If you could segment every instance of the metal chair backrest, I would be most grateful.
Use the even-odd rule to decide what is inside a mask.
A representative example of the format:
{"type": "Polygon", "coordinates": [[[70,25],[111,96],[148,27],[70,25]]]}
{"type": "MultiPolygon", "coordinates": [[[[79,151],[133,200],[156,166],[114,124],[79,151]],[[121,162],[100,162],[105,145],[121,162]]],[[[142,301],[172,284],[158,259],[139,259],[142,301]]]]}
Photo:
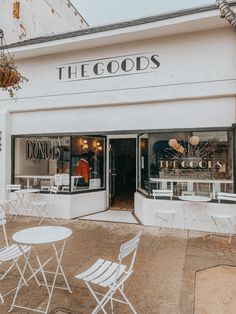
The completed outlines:
{"type": "Polygon", "coordinates": [[[120,251],[118,257],[119,264],[115,272],[113,281],[112,286],[114,288],[116,286],[118,279],[124,281],[131,275],[136,256],[136,254],[140,239],[142,232],[141,230],[137,235],[127,242],[122,244],[120,247],[120,251]],[[128,270],[127,269],[121,278],[120,277],[120,273],[122,262],[122,260],[132,254],[129,265],[128,270]]]}
{"type": "Polygon", "coordinates": [[[118,258],[120,264],[121,264],[123,259],[132,254],[131,261],[129,267],[128,272],[131,272],[132,271],[136,256],[137,249],[139,244],[142,231],[140,231],[137,235],[127,242],[122,244],[120,247],[120,250],[118,258]]]}
{"type": "Polygon", "coordinates": [[[58,192],[58,188],[56,186],[52,186],[50,189],[50,193],[56,194],[58,192]]]}
{"type": "Polygon", "coordinates": [[[58,191],[58,187],[54,186],[53,186],[51,187],[50,188],[50,202],[48,203],[53,204],[55,200],[55,198],[56,196],[58,191]]]}
{"type": "Polygon", "coordinates": [[[62,174],[62,185],[69,185],[69,174],[62,174]]]}
{"type": "Polygon", "coordinates": [[[232,193],[228,193],[218,192],[217,194],[217,198],[219,203],[223,200],[231,201],[236,202],[236,194],[232,193]]]}
{"type": "Polygon", "coordinates": [[[21,189],[21,185],[19,184],[8,184],[10,185],[6,185],[5,190],[10,192],[11,191],[16,191],[21,189]]]}
{"type": "Polygon", "coordinates": [[[7,246],[9,246],[8,240],[7,237],[5,225],[6,225],[6,221],[4,213],[3,214],[2,210],[0,210],[0,225],[1,225],[3,229],[4,239],[7,246]]]}
{"type": "Polygon", "coordinates": [[[55,174],[54,177],[55,186],[61,186],[62,184],[62,175],[60,174],[55,174]]]}
{"type": "Polygon", "coordinates": [[[152,192],[155,200],[157,196],[158,197],[162,196],[166,197],[170,197],[171,200],[173,196],[173,190],[165,190],[159,189],[155,189],[152,192]]]}

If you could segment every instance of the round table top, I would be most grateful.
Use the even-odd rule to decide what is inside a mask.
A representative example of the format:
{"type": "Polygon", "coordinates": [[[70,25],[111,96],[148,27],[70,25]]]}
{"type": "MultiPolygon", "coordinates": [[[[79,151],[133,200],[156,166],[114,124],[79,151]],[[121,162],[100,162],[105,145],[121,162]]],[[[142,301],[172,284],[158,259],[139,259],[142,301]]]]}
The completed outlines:
{"type": "Polygon", "coordinates": [[[23,189],[15,191],[16,193],[20,193],[24,194],[29,193],[36,193],[40,191],[40,189],[23,189]]]}
{"type": "Polygon", "coordinates": [[[72,230],[68,228],[60,226],[38,226],[40,227],[35,227],[24,229],[13,234],[13,240],[19,243],[26,244],[42,244],[51,243],[63,240],[67,238],[72,234],[72,230]]]}
{"type": "Polygon", "coordinates": [[[184,201],[199,202],[207,202],[211,201],[211,198],[209,197],[204,196],[190,195],[182,195],[184,196],[179,196],[179,200],[180,199],[184,201]]]}

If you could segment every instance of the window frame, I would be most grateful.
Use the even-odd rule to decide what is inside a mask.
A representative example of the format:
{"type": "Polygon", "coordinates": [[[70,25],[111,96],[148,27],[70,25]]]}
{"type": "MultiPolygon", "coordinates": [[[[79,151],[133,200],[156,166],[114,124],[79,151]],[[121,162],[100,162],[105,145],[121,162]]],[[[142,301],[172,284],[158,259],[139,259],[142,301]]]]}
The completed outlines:
{"type": "MultiPolygon", "coordinates": [[[[106,155],[107,147],[107,136],[103,134],[85,133],[80,133],[74,132],[76,133],[49,133],[33,134],[29,134],[11,135],[11,183],[14,184],[15,182],[15,142],[17,138],[44,137],[69,137],[70,139],[70,154],[69,179],[70,177],[69,184],[69,191],[60,191],[60,195],[69,195],[89,193],[95,192],[104,191],[107,189],[107,180],[106,176],[107,168],[107,153],[106,155]],[[104,149],[103,153],[104,163],[104,179],[103,177],[104,186],[100,188],[92,189],[79,190],[71,191],[71,184],[72,162],[72,136],[87,137],[85,136],[100,138],[104,140],[104,149]]],[[[47,191],[40,191],[40,193],[45,194],[51,193],[47,191]]]]}

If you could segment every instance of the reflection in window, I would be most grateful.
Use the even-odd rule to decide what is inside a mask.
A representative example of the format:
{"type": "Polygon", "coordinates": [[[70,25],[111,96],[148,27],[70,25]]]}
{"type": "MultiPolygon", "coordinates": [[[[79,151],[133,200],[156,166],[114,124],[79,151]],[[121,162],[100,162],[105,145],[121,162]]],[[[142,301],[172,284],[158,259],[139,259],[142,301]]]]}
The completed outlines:
{"type": "Polygon", "coordinates": [[[149,134],[148,138],[149,146],[149,169],[150,175],[148,187],[144,187],[146,192],[155,188],[164,189],[173,189],[175,196],[186,194],[194,195],[207,195],[211,197],[216,197],[216,193],[220,191],[232,192],[233,185],[232,154],[233,150],[232,145],[232,132],[228,131],[211,131],[207,132],[191,132],[163,133],[149,134]]]}
{"type": "Polygon", "coordinates": [[[56,185],[61,191],[69,191],[69,182],[70,160],[70,137],[62,137],[58,136],[46,137],[39,137],[35,137],[19,138],[15,138],[14,177],[14,182],[21,185],[24,188],[30,188],[34,187],[43,190],[49,190],[51,185],[56,185]]]}
{"type": "Polygon", "coordinates": [[[79,136],[72,136],[72,181],[71,185],[73,190],[94,189],[98,189],[104,187],[104,177],[105,179],[104,168],[105,170],[104,163],[105,162],[104,155],[105,143],[104,138],[99,137],[79,136]]]}
{"type": "Polygon", "coordinates": [[[16,137],[14,148],[14,183],[21,184],[22,188],[39,188],[40,190],[49,191],[51,186],[57,186],[60,192],[71,192],[89,189],[99,189],[105,187],[104,176],[105,166],[104,167],[105,157],[105,141],[103,137],[77,136],[35,136],[33,137],[16,137]]]}

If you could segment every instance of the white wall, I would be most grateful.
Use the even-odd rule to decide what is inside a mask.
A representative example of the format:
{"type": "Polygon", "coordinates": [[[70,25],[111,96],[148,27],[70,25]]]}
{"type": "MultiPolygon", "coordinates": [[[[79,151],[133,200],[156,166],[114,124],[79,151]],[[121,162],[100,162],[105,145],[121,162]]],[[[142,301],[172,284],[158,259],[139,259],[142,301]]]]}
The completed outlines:
{"type": "MultiPolygon", "coordinates": [[[[173,209],[176,210],[173,223],[173,228],[185,229],[187,226],[189,230],[194,230],[211,232],[218,232],[214,223],[210,216],[206,214],[212,211],[217,212],[218,210],[227,213],[235,213],[235,204],[224,204],[201,202],[192,202],[176,200],[161,200],[148,199],[144,197],[139,193],[135,193],[135,214],[144,225],[149,226],[155,226],[164,227],[168,226],[159,219],[156,219],[156,210],[160,209],[163,210],[173,209]],[[192,220],[191,218],[195,216],[192,220]]],[[[222,232],[230,232],[230,225],[229,228],[226,227],[220,231],[222,232]]],[[[160,215],[164,219],[170,218],[170,216],[166,215],[160,215]]],[[[222,220],[220,222],[224,224],[222,220]]]]}
{"type": "Polygon", "coordinates": [[[128,130],[163,129],[213,127],[220,127],[231,126],[235,121],[235,100],[232,96],[227,98],[219,98],[195,100],[177,101],[170,102],[149,104],[145,103],[138,105],[125,105],[104,107],[69,109],[42,111],[12,113],[11,128],[13,134],[29,134],[52,133],[75,132],[92,132],[107,131],[128,130]]]}
{"type": "Polygon", "coordinates": [[[0,25],[5,34],[5,39],[8,44],[37,37],[63,33],[86,27],[88,25],[83,18],[75,8],[66,0],[34,0],[20,1],[20,19],[13,18],[13,0],[0,0],[0,25]]]}
{"type": "MultiPolygon", "coordinates": [[[[31,134],[50,133],[115,131],[157,129],[174,129],[212,127],[230,127],[235,121],[236,67],[236,56],[235,34],[231,28],[225,28],[208,31],[136,42],[104,47],[76,52],[71,52],[23,60],[19,61],[19,68],[24,76],[29,77],[29,82],[24,84],[15,101],[10,99],[6,92],[0,92],[0,111],[9,110],[11,114],[7,125],[3,126],[8,137],[12,134],[31,134]],[[159,55],[161,65],[157,70],[149,73],[70,82],[59,82],[56,68],[63,63],[75,62],[135,54],[142,55],[152,52],[159,55]]],[[[10,142],[3,148],[9,150],[1,153],[9,159],[10,142]]],[[[1,163],[1,171],[6,171],[9,180],[11,172],[4,169],[5,164],[1,163]]]]}
{"type": "Polygon", "coordinates": [[[88,106],[104,104],[108,105],[113,104],[126,103],[167,101],[181,99],[206,98],[235,95],[236,85],[235,69],[236,65],[236,39],[231,29],[221,29],[158,39],[105,47],[63,54],[41,57],[18,61],[19,67],[23,75],[29,78],[29,82],[22,85],[22,90],[17,93],[17,102],[10,100],[7,92],[0,93],[0,101],[12,110],[29,110],[55,107],[88,106]],[[57,67],[64,63],[84,61],[125,55],[136,54],[144,55],[151,52],[159,55],[160,67],[156,70],[149,73],[143,74],[121,76],[70,82],[62,82],[58,80],[58,72],[57,67]]]}
{"type": "MultiPolygon", "coordinates": [[[[36,209],[31,206],[29,212],[24,210],[22,211],[18,201],[16,210],[12,209],[11,212],[13,214],[17,213],[21,215],[41,216],[46,216],[64,219],[71,219],[105,210],[107,208],[106,199],[106,191],[99,191],[95,192],[84,193],[71,195],[63,195],[57,194],[52,205],[46,207],[45,210],[47,212],[40,211],[40,209],[36,209]]],[[[34,194],[29,194],[24,197],[24,203],[26,204],[33,200],[37,200],[38,195],[34,194]]],[[[51,196],[48,194],[40,194],[40,200],[45,200],[52,204],[51,196]]],[[[11,199],[16,199],[16,194],[13,192],[5,196],[11,199]]]]}

